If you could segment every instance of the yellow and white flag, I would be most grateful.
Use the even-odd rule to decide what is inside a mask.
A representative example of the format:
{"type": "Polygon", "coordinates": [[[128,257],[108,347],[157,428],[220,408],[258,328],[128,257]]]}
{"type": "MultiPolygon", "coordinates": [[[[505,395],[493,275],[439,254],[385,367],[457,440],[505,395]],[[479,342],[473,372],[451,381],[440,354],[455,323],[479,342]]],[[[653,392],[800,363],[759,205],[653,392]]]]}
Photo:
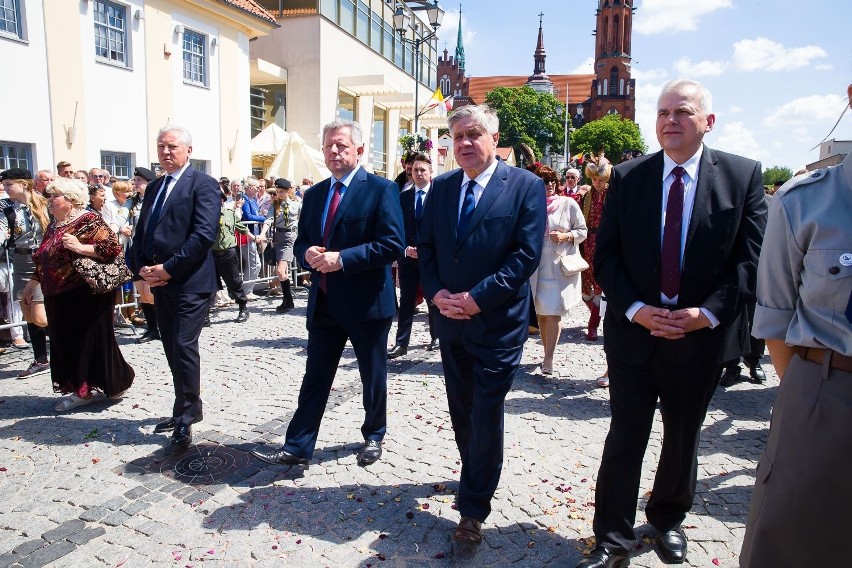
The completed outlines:
{"type": "Polygon", "coordinates": [[[430,111],[435,108],[440,106],[441,108],[445,109],[444,100],[445,100],[441,91],[440,88],[437,88],[430,99],[425,104],[423,109],[418,115],[422,115],[430,111]]]}

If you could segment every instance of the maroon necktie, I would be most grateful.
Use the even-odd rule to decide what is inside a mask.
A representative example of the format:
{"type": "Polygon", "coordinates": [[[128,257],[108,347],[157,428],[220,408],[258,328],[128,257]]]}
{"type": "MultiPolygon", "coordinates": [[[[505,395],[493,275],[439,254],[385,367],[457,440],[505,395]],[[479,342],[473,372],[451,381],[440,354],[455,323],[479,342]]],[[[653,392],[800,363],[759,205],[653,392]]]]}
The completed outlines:
{"type": "Polygon", "coordinates": [[[683,220],[684,186],[683,177],[685,170],[680,166],[676,166],[672,171],[675,178],[670,187],[667,204],[661,258],[661,291],[667,298],[674,298],[679,294],[681,254],[682,224],[683,220]]]}
{"type": "MultiPolygon", "coordinates": [[[[333,194],[328,209],[325,220],[322,243],[323,248],[327,246],[335,217],[341,198],[340,190],[343,186],[342,182],[338,181],[333,185],[333,194]]],[[[322,273],[320,277],[320,287],[323,292],[327,294],[326,283],[326,274],[322,273]]]]}

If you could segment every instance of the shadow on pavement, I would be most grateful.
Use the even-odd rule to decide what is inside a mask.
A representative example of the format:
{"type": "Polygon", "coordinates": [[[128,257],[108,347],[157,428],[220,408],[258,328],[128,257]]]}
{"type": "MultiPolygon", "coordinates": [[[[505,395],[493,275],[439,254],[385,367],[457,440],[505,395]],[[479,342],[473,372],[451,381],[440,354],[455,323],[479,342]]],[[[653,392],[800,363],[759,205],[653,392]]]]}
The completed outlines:
{"type": "Polygon", "coordinates": [[[523,566],[570,565],[579,561],[584,544],[576,539],[568,539],[532,523],[495,526],[487,521],[483,524],[484,542],[476,549],[453,546],[451,535],[459,517],[453,506],[455,497],[449,481],[434,481],[420,484],[381,485],[357,484],[328,487],[296,487],[277,484],[253,488],[239,497],[242,502],[210,511],[204,521],[205,528],[221,532],[250,530],[265,526],[284,533],[285,537],[270,541],[267,549],[271,558],[292,556],[296,559],[305,547],[343,565],[356,566],[376,565],[376,561],[393,560],[397,563],[424,565],[430,560],[446,558],[461,566],[502,566],[520,560],[523,566]],[[372,554],[370,558],[356,564],[351,552],[334,546],[356,540],[359,552],[372,554]],[[304,542],[306,536],[328,543],[304,542]],[[367,535],[376,535],[369,543],[363,538],[367,535]],[[349,554],[336,559],[335,554],[349,554]]]}

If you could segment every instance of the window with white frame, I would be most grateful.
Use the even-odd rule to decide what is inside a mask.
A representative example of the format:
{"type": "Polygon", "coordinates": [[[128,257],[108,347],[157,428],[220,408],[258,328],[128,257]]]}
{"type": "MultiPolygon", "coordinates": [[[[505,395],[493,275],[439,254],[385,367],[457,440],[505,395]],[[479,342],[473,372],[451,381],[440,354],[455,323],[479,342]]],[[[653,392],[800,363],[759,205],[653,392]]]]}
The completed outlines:
{"type": "Polygon", "coordinates": [[[207,84],[206,64],[207,52],[206,47],[207,37],[203,34],[191,30],[185,29],[183,33],[183,76],[185,81],[195,84],[203,85],[207,84]]]}
{"type": "Polygon", "coordinates": [[[31,158],[31,146],[28,144],[0,141],[0,170],[5,170],[15,168],[31,170],[32,159],[31,158]]]}
{"type": "Polygon", "coordinates": [[[129,63],[127,49],[127,7],[104,0],[94,0],[94,23],[96,58],[127,66],[129,63]]]}
{"type": "Polygon", "coordinates": [[[129,179],[132,171],[132,162],[130,153],[125,153],[101,151],[101,165],[102,169],[109,171],[111,175],[121,179],[129,179]]]}
{"type": "Polygon", "coordinates": [[[205,160],[199,160],[191,159],[190,164],[198,171],[209,174],[209,161],[205,160]]]}
{"type": "Polygon", "coordinates": [[[0,0],[0,35],[11,35],[18,38],[22,38],[21,13],[19,0],[0,0]]]}

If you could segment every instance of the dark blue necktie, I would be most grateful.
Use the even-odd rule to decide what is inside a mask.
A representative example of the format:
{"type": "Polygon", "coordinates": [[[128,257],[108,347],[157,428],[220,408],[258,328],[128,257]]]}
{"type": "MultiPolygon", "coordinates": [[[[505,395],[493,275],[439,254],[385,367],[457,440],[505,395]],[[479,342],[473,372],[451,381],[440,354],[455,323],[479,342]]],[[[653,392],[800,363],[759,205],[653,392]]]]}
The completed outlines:
{"type": "Polygon", "coordinates": [[[459,217],[458,224],[457,238],[460,239],[464,234],[469,221],[473,214],[476,205],[473,191],[476,183],[474,180],[470,180],[466,188],[464,199],[459,217]]]}
{"type": "Polygon", "coordinates": [[[162,184],[156,201],[147,221],[144,244],[144,254],[148,260],[153,260],[154,253],[153,248],[154,241],[153,234],[157,224],[166,198],[168,186],[171,180],[171,176],[166,175],[164,179],[164,183],[162,184]]]}
{"type": "Polygon", "coordinates": [[[417,221],[421,218],[423,206],[423,190],[418,189],[416,193],[415,212],[415,217],[417,221]]]}

